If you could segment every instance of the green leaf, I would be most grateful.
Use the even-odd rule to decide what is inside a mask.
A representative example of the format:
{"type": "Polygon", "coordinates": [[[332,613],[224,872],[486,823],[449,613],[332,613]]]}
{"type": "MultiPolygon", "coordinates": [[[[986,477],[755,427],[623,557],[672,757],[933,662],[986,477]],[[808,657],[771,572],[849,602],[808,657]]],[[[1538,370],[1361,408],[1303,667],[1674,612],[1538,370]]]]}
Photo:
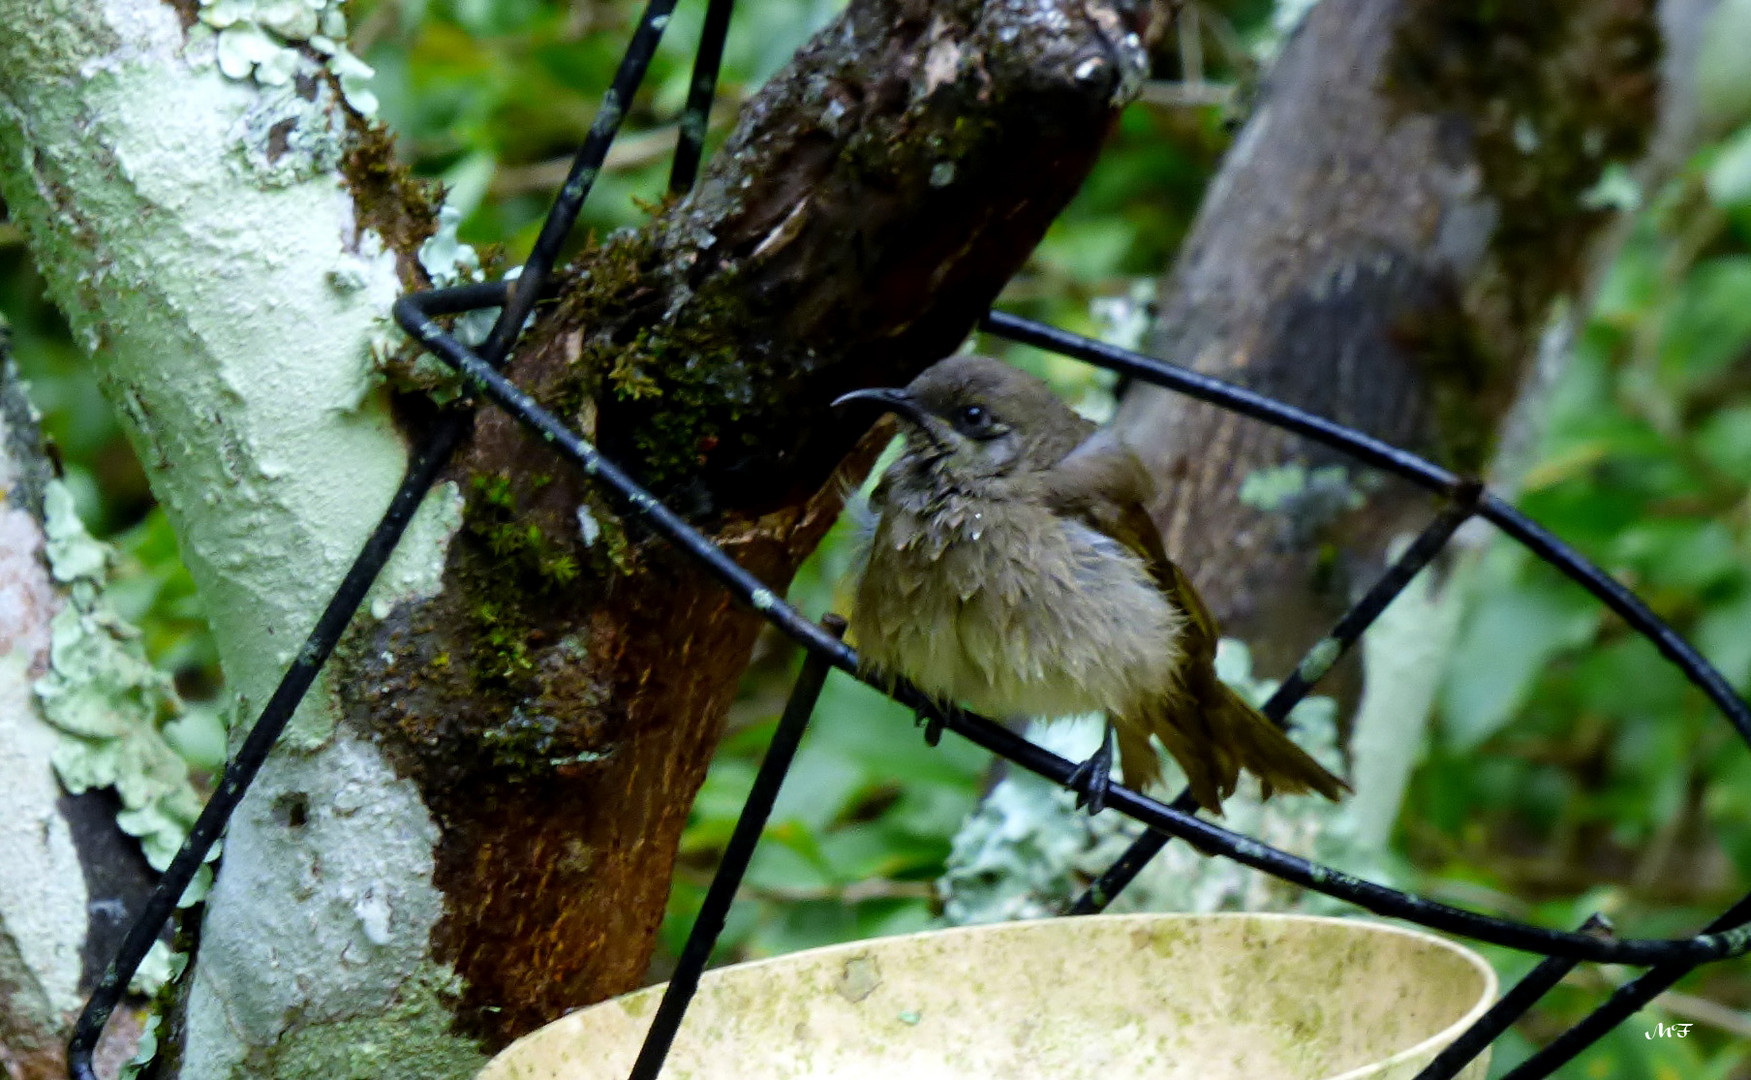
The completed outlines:
{"type": "Polygon", "coordinates": [[[1481,597],[1466,618],[1452,665],[1440,692],[1442,727],[1450,743],[1461,752],[1474,749],[1501,729],[1523,705],[1541,669],[1557,652],[1584,642],[1592,635],[1599,619],[1598,609],[1579,592],[1528,581],[1522,586],[1489,591],[1481,597]]]}
{"type": "Polygon", "coordinates": [[[1751,405],[1738,405],[1721,409],[1707,418],[1698,432],[1695,441],[1696,448],[1708,463],[1727,477],[1751,485],[1751,405]]]}
{"type": "Polygon", "coordinates": [[[775,890],[803,890],[826,889],[836,884],[828,866],[810,837],[804,831],[794,828],[769,828],[750,865],[745,879],[747,884],[756,888],[775,890]]]}
{"type": "MultiPolygon", "coordinates": [[[[1665,277],[1661,263],[1663,252],[1642,229],[1626,243],[1624,250],[1608,269],[1595,304],[1594,318],[1615,325],[1624,325],[1642,317],[1661,299],[1666,290],[1665,277]]],[[[1573,382],[1572,378],[1565,377],[1564,383],[1573,382]]]]}
{"type": "MultiPolygon", "coordinates": [[[[1664,658],[1653,643],[1634,635],[1589,652],[1576,666],[1581,708],[1608,717],[1659,721],[1649,726],[1668,731],[1673,729],[1673,719],[1685,709],[1690,685],[1681,672],[1664,658]]],[[[1653,749],[1650,743],[1643,752],[1653,749]]]]}
{"type": "Polygon", "coordinates": [[[1751,254],[1719,256],[1699,263],[1685,281],[1672,306],[1662,336],[1659,354],[1662,373],[1681,382],[1712,376],[1731,364],[1751,343],[1751,254]]]}
{"type": "Polygon", "coordinates": [[[1747,125],[1723,144],[1706,174],[1705,185],[1711,199],[1719,208],[1730,209],[1751,204],[1751,125],[1747,125]]]}
{"type": "Polygon", "coordinates": [[[1625,530],[1613,546],[1613,563],[1630,567],[1638,578],[1652,585],[1689,591],[1700,591],[1742,573],[1742,558],[1731,530],[1722,522],[1710,519],[1668,518],[1643,521],[1625,530]]]}
{"type": "Polygon", "coordinates": [[[1713,778],[1704,796],[1703,809],[1712,826],[1716,841],[1738,869],[1741,876],[1751,878],[1751,756],[1735,747],[1732,753],[1723,755],[1714,763],[1713,778]]]}
{"type": "Polygon", "coordinates": [[[1704,655],[1739,692],[1743,693],[1751,688],[1751,592],[1745,592],[1732,600],[1707,609],[1698,620],[1693,636],[1694,642],[1704,655]]]}

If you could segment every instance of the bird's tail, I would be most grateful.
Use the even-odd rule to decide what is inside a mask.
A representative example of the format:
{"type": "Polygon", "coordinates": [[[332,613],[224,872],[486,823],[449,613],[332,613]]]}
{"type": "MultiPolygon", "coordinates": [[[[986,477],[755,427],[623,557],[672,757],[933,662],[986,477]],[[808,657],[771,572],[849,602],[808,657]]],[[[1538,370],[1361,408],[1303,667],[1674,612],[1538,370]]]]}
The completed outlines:
{"type": "Polygon", "coordinates": [[[1138,790],[1160,778],[1160,767],[1148,739],[1153,733],[1186,773],[1190,790],[1201,806],[1220,815],[1222,800],[1233,793],[1241,768],[1259,777],[1266,797],[1278,791],[1294,794],[1316,792],[1336,802],[1349,788],[1211,672],[1202,678],[1192,678],[1186,692],[1174,696],[1158,708],[1150,709],[1142,725],[1121,719],[1116,723],[1125,786],[1138,790]]]}

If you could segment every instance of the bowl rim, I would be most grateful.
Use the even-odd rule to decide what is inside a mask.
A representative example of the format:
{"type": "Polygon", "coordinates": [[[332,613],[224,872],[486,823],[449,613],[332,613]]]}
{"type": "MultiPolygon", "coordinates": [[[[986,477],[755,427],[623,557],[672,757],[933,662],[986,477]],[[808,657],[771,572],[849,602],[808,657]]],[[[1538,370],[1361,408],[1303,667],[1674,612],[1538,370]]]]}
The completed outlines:
{"type": "MultiPolygon", "coordinates": [[[[710,969],[701,976],[700,989],[712,982],[762,968],[849,955],[911,941],[987,935],[995,932],[1036,931],[1072,920],[1076,924],[1156,924],[1170,922],[1292,922],[1340,926],[1372,933],[1387,933],[1433,945],[1459,957],[1482,977],[1478,1000],[1458,1019],[1422,1040],[1384,1058],[1320,1080],[1364,1080],[1428,1052],[1431,1047],[1450,1044],[1494,1004],[1499,992],[1499,977],[1484,957],[1469,946],[1427,931],[1375,918],[1280,912],[1134,912],[1036,918],[921,930],[837,943],[710,969]]],[[[495,1054],[482,1068],[487,1070],[507,1058],[519,1045],[547,1034],[558,1038],[564,1025],[582,1023],[585,1016],[599,1009],[639,1001],[636,1019],[655,1015],[655,1002],[646,1005],[644,999],[661,996],[669,984],[665,981],[576,1009],[518,1038],[495,1054]]]]}

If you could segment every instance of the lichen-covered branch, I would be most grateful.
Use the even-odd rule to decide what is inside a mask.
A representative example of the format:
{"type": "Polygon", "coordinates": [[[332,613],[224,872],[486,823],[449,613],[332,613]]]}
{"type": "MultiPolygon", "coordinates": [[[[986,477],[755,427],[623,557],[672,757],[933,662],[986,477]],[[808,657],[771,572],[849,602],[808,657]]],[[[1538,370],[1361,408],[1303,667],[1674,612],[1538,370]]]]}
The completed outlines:
{"type": "MultiPolygon", "coordinates": [[[[334,43],[340,4],[172,6],[154,0],[4,1],[0,19],[0,188],[59,304],[94,359],[198,583],[239,715],[255,715],[401,476],[407,451],[372,356],[387,334],[386,308],[403,287],[423,281],[416,250],[433,225],[431,205],[388,164],[386,142],[343,104],[358,71],[334,43]]],[[[429,881],[431,818],[417,798],[397,798],[396,777],[367,741],[340,729],[327,681],[311,697],[227,837],[226,860],[206,912],[203,949],[183,988],[189,1006],[159,1041],[196,1076],[271,1075],[276,1067],[245,1064],[264,1045],[297,1059],[297,1033],[346,1019],[359,1044],[392,1044],[425,1060],[480,1059],[471,1042],[448,1036],[446,1012],[424,1026],[406,1016],[434,1003],[449,974],[420,968],[440,903],[429,881]],[[302,801],[322,828],[293,829],[287,807],[302,801]],[[387,857],[377,837],[397,837],[387,857]]],[[[373,600],[379,606],[436,585],[454,492],[444,489],[428,503],[373,600]]]]}
{"type": "MultiPolygon", "coordinates": [[[[118,828],[117,810],[149,848],[178,829],[176,818],[195,800],[184,766],[159,733],[157,710],[139,711],[141,681],[156,688],[164,678],[145,664],[136,632],[113,614],[99,595],[108,551],[85,534],[39,443],[37,424],[12,364],[0,322],[0,776],[0,1016],[0,1069],[16,1080],[59,1080],[65,1073],[64,1043],[80,1004],[151,887],[153,875],[139,842],[118,828]]],[[[97,1057],[102,1076],[113,1077],[139,1034],[139,1018],[125,1009],[97,1057]]]]}

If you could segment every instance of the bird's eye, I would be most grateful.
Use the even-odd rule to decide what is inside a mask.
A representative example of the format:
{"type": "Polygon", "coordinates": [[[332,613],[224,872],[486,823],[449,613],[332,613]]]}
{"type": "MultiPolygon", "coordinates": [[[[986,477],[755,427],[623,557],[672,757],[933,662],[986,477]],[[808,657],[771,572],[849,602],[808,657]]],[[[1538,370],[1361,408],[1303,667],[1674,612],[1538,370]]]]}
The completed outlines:
{"type": "Polygon", "coordinates": [[[987,433],[992,427],[992,417],[988,410],[978,405],[964,406],[957,414],[955,425],[962,433],[972,436],[987,433]]]}

